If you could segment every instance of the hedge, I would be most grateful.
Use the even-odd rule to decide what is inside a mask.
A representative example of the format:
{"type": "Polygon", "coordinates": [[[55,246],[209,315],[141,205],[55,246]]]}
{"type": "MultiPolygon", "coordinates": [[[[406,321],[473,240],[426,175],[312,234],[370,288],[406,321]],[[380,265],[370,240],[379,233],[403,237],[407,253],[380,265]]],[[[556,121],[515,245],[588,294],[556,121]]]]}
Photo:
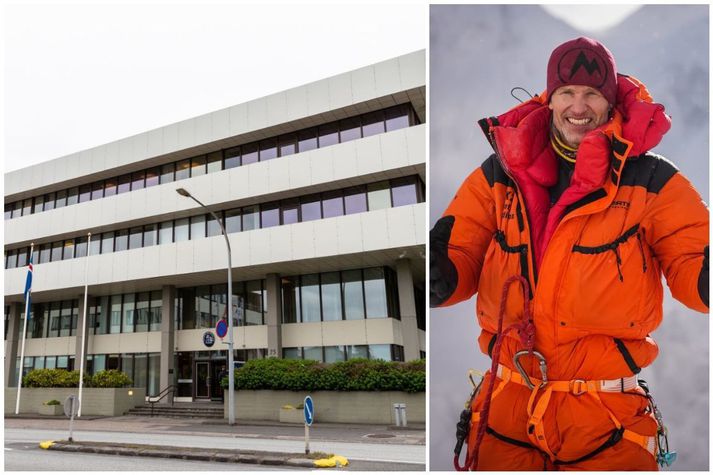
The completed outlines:
{"type": "MultiPolygon", "coordinates": [[[[235,371],[235,390],[256,390],[260,389],[313,391],[320,390],[347,391],[403,391],[411,393],[424,392],[426,384],[424,359],[405,363],[376,360],[356,359],[328,364],[310,360],[280,359],[269,358],[248,361],[242,368],[235,371]]],[[[228,386],[228,377],[221,379],[221,385],[225,390],[228,386]]]]}
{"type": "MultiPolygon", "coordinates": [[[[69,371],[65,369],[35,369],[30,371],[23,378],[22,387],[35,388],[56,388],[79,387],[79,371],[69,371]]],[[[118,388],[127,386],[132,384],[131,379],[123,372],[116,370],[102,370],[92,376],[85,373],[84,378],[84,387],[111,388],[118,388]]]]}

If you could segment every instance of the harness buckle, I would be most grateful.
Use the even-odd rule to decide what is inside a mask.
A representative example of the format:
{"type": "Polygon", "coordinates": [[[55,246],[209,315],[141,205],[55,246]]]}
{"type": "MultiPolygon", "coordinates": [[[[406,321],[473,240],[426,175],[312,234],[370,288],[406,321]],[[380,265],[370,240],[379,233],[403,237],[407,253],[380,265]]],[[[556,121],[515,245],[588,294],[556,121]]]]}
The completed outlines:
{"type": "Polygon", "coordinates": [[[547,366],[545,358],[542,354],[536,351],[523,350],[513,354],[513,362],[522,377],[524,382],[531,390],[535,389],[534,385],[531,381],[529,376],[521,365],[519,360],[523,356],[531,354],[539,360],[539,365],[542,378],[541,382],[539,386],[540,389],[546,386],[548,382],[547,377],[547,366]]]}
{"type": "Polygon", "coordinates": [[[585,380],[580,379],[570,380],[570,391],[574,396],[579,396],[587,392],[587,384],[585,380]]]}

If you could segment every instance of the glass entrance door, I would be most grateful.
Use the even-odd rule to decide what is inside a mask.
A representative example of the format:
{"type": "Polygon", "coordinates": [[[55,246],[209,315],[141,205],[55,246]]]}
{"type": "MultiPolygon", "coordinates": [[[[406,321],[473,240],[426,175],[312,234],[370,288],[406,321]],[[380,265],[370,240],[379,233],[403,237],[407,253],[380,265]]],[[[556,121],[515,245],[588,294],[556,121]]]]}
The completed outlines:
{"type": "Polygon", "coordinates": [[[195,364],[195,399],[206,399],[210,397],[211,376],[210,371],[210,362],[206,361],[197,361],[195,364]]]}

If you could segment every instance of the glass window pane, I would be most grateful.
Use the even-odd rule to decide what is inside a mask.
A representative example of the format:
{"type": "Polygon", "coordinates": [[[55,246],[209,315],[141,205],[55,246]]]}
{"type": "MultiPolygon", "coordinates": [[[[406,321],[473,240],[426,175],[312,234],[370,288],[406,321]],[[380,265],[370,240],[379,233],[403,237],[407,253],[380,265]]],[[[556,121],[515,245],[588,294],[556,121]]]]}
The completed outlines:
{"type": "Polygon", "coordinates": [[[74,258],[74,241],[73,239],[69,239],[64,241],[63,260],[70,259],[74,258]]]}
{"type": "MultiPolygon", "coordinates": [[[[148,359],[146,353],[136,353],[134,356],[134,387],[140,387],[145,388],[147,387],[148,367],[148,359]]],[[[157,393],[148,393],[145,394],[152,396],[157,395],[157,393]]]]}
{"type": "Polygon", "coordinates": [[[301,348],[297,347],[298,348],[283,348],[283,358],[286,359],[301,359],[301,348]]]}
{"type": "Polygon", "coordinates": [[[344,298],[345,318],[349,320],[363,319],[365,317],[364,310],[364,303],[362,281],[362,275],[361,270],[356,270],[342,271],[342,287],[344,298]]]}
{"type": "Polygon", "coordinates": [[[179,219],[175,221],[174,230],[174,241],[177,242],[184,241],[189,239],[189,218],[182,218],[184,219],[179,219]]]}
{"type": "Polygon", "coordinates": [[[176,163],[175,178],[176,181],[185,179],[189,178],[190,174],[190,159],[186,159],[176,163]]]}
{"type": "Polygon", "coordinates": [[[194,216],[190,218],[190,239],[197,239],[204,238],[206,233],[206,218],[204,214],[199,216],[194,216]]]}
{"type": "Polygon", "coordinates": [[[401,105],[385,110],[386,122],[386,128],[387,132],[407,127],[409,126],[409,119],[408,110],[409,110],[407,105],[401,105]]]}
{"type": "Polygon", "coordinates": [[[263,316],[262,285],[262,281],[258,280],[246,282],[246,290],[247,298],[245,304],[245,319],[247,325],[263,325],[263,316]]]}
{"type": "Polygon", "coordinates": [[[16,218],[21,216],[22,214],[22,201],[18,201],[14,203],[14,207],[12,213],[12,218],[16,218]]]}
{"type": "Polygon", "coordinates": [[[30,199],[25,199],[23,202],[23,207],[22,214],[23,216],[30,215],[32,212],[32,198],[28,198],[30,199]]]}
{"type": "Polygon", "coordinates": [[[60,302],[52,302],[50,305],[50,324],[48,336],[51,337],[58,337],[60,329],[60,302]]]}
{"type": "MultiPolygon", "coordinates": [[[[66,206],[67,190],[63,190],[56,192],[55,207],[56,208],[61,208],[65,206],[66,206]]],[[[87,198],[88,200],[88,196],[87,194],[87,198]]]]}
{"type": "Polygon", "coordinates": [[[242,230],[241,223],[241,209],[233,209],[225,212],[225,224],[226,232],[229,233],[239,232],[242,230]]]}
{"type": "Polygon", "coordinates": [[[146,171],[146,182],[145,186],[148,187],[155,186],[159,184],[159,178],[160,170],[157,166],[156,168],[152,168],[146,171]]]}
{"type": "Polygon", "coordinates": [[[159,224],[159,244],[165,244],[173,242],[173,221],[167,221],[159,224]]]}
{"type": "Polygon", "coordinates": [[[115,178],[111,178],[106,180],[105,179],[104,192],[104,196],[106,197],[115,195],[117,192],[117,179],[115,178]]]}
{"type": "Polygon", "coordinates": [[[337,123],[329,123],[319,127],[319,146],[320,148],[328,146],[335,144],[339,142],[338,125],[337,123]]]}
{"type": "Polygon", "coordinates": [[[87,238],[85,237],[75,238],[75,257],[78,257],[77,258],[86,256],[87,250],[87,238]]]}
{"type": "MultiPolygon", "coordinates": [[[[211,237],[212,236],[221,235],[222,233],[220,226],[215,218],[211,215],[206,215],[207,229],[207,236],[211,237]]],[[[218,211],[215,213],[221,221],[223,220],[222,215],[222,211],[218,211]]]]}
{"type": "Polygon", "coordinates": [[[122,333],[130,333],[134,332],[135,310],[135,294],[125,294],[123,301],[123,312],[122,333]]]}
{"type": "Polygon", "coordinates": [[[387,208],[391,206],[389,185],[387,181],[367,185],[368,197],[368,206],[370,211],[387,208]]]}
{"type": "Polygon", "coordinates": [[[146,171],[143,170],[132,173],[131,177],[132,181],[131,188],[132,191],[145,188],[145,172],[146,171]]]}
{"type": "Polygon", "coordinates": [[[282,323],[298,323],[301,321],[300,314],[299,280],[300,279],[296,275],[295,277],[286,277],[282,278],[282,299],[283,303],[282,310],[283,313],[282,318],[282,323]]]}
{"type": "Polygon", "coordinates": [[[128,249],[128,230],[121,230],[115,232],[114,243],[114,248],[115,252],[123,251],[128,249]]]}
{"type": "Polygon", "coordinates": [[[378,360],[391,361],[391,345],[387,344],[377,344],[373,345],[369,345],[369,358],[373,360],[378,360]]]}
{"type": "Polygon", "coordinates": [[[320,200],[319,195],[313,195],[311,196],[302,198],[300,207],[301,209],[301,221],[304,222],[312,220],[321,219],[321,204],[320,200]]]}
{"type": "Polygon", "coordinates": [[[118,194],[124,193],[130,191],[131,187],[131,175],[129,174],[125,174],[127,175],[123,175],[118,178],[118,194]]]}
{"type": "Polygon", "coordinates": [[[222,151],[217,151],[211,153],[207,155],[207,173],[211,173],[223,170],[222,169],[222,151]]]}
{"type": "Polygon", "coordinates": [[[344,207],[341,190],[333,192],[327,192],[323,194],[322,201],[322,206],[323,218],[327,218],[336,216],[340,216],[344,215],[344,207]]]}
{"type": "Polygon", "coordinates": [[[299,199],[293,199],[291,200],[285,200],[281,202],[281,206],[282,224],[290,224],[295,223],[299,221],[299,199]]]}
{"type": "Polygon", "coordinates": [[[79,201],[80,203],[88,201],[91,199],[91,185],[87,184],[88,185],[83,185],[79,187],[79,201]]]}
{"type": "Polygon", "coordinates": [[[304,360],[313,360],[321,362],[323,361],[322,352],[322,347],[303,347],[304,360]]]}
{"type": "Polygon", "coordinates": [[[224,169],[228,169],[233,168],[240,166],[240,147],[235,147],[225,151],[224,165],[224,169]]]}
{"type": "MultiPolygon", "coordinates": [[[[10,203],[5,205],[5,210],[4,219],[6,220],[11,219],[12,215],[12,210],[13,206],[12,203],[10,203]]],[[[42,208],[40,208],[40,211],[42,211],[42,208]]]]}
{"type": "Polygon", "coordinates": [[[296,153],[297,134],[287,134],[279,137],[279,153],[280,157],[290,155],[296,153]]]}
{"type": "Polygon", "coordinates": [[[133,378],[133,354],[122,354],[120,357],[120,368],[122,372],[126,373],[129,378],[133,378]]]}
{"type": "Polygon", "coordinates": [[[320,315],[319,274],[310,274],[301,277],[301,292],[302,308],[301,310],[303,322],[318,322],[321,320],[320,315]]]}
{"type": "Polygon", "coordinates": [[[341,361],[345,361],[346,352],[343,346],[324,346],[324,363],[332,363],[341,361]]]}
{"type": "Polygon", "coordinates": [[[353,214],[367,211],[367,201],[366,188],[362,186],[349,188],[344,191],[345,214],[353,214]]]}
{"type": "Polygon", "coordinates": [[[89,255],[91,256],[98,255],[100,252],[101,244],[102,240],[100,234],[97,234],[91,238],[89,249],[89,255]]]}
{"type": "Polygon", "coordinates": [[[50,262],[50,255],[51,245],[49,244],[42,244],[40,250],[40,257],[39,262],[42,263],[50,262]]]}
{"type": "Polygon", "coordinates": [[[52,242],[51,261],[54,262],[62,260],[63,241],[58,241],[53,243],[52,242]]]}
{"type": "Polygon", "coordinates": [[[242,218],[243,230],[247,231],[250,230],[257,229],[259,226],[259,205],[254,205],[242,208],[242,218]]]}
{"type": "Polygon", "coordinates": [[[206,174],[206,156],[198,156],[200,157],[195,157],[191,159],[191,177],[194,177],[206,174]]]}
{"type": "Polygon", "coordinates": [[[321,296],[323,321],[329,321],[342,320],[342,302],[340,286],[340,277],[339,272],[330,272],[321,274],[321,296]]]}
{"type": "Polygon", "coordinates": [[[102,238],[101,251],[102,254],[110,253],[114,251],[114,232],[107,232],[102,234],[102,238]]]}
{"type": "Polygon", "coordinates": [[[157,242],[157,224],[151,224],[144,226],[143,231],[143,246],[146,247],[155,245],[157,242]]]}
{"type": "Polygon", "coordinates": [[[8,269],[16,268],[17,266],[17,254],[16,250],[11,250],[6,253],[6,259],[5,268],[8,269]]]}
{"type": "Polygon", "coordinates": [[[242,146],[242,158],[241,156],[242,165],[245,165],[257,162],[258,160],[258,152],[259,148],[258,143],[253,143],[242,146]]]}
{"type": "Polygon", "coordinates": [[[91,198],[92,200],[99,199],[104,197],[104,183],[105,182],[101,181],[100,182],[96,182],[92,184],[91,198]]]}
{"type": "Polygon", "coordinates": [[[406,178],[396,179],[391,181],[391,190],[393,201],[393,207],[414,204],[418,202],[417,190],[415,177],[408,177],[406,178]]]}
{"type": "Polygon", "coordinates": [[[300,153],[315,149],[318,147],[317,134],[317,128],[312,128],[310,129],[303,130],[298,133],[298,150],[300,153]]]}
{"type": "Polygon", "coordinates": [[[212,327],[211,322],[210,306],[211,302],[210,286],[200,286],[196,288],[195,301],[195,314],[196,328],[208,328],[212,327]]]}
{"type": "Polygon", "coordinates": [[[344,119],[339,122],[340,136],[340,142],[344,142],[361,138],[361,128],[360,117],[354,117],[350,118],[344,119]]]}
{"type": "Polygon", "coordinates": [[[71,205],[75,204],[79,202],[79,189],[78,187],[74,187],[67,190],[67,199],[66,203],[67,205],[71,205]]]}
{"type": "Polygon", "coordinates": [[[17,265],[17,267],[22,267],[27,265],[28,252],[28,248],[25,247],[18,250],[17,265]]]}
{"type": "MultiPolygon", "coordinates": [[[[46,211],[54,209],[55,205],[55,193],[49,193],[45,195],[44,203],[44,207],[43,210],[46,211]]],[[[12,217],[16,217],[14,210],[13,211],[12,217]]]]}
{"type": "Polygon", "coordinates": [[[161,389],[159,386],[160,384],[160,353],[148,353],[148,371],[147,377],[148,381],[147,394],[151,395],[155,395],[159,393],[161,389]]]}
{"type": "Polygon", "coordinates": [[[362,124],[363,136],[366,137],[373,135],[379,134],[385,132],[384,116],[383,111],[378,111],[362,115],[362,124]]]}
{"type": "MultiPolygon", "coordinates": [[[[38,213],[43,211],[44,197],[45,196],[39,196],[34,198],[34,202],[33,213],[38,213]]],[[[5,212],[6,216],[5,220],[9,218],[8,210],[7,206],[5,212]]]]}
{"type": "Polygon", "coordinates": [[[259,157],[260,161],[264,161],[276,158],[277,156],[277,143],[276,139],[272,138],[273,139],[267,139],[260,142],[260,148],[259,157]]]}
{"type": "Polygon", "coordinates": [[[175,167],[175,163],[168,163],[170,164],[165,164],[161,166],[161,170],[160,181],[161,184],[173,182],[174,181],[175,167]]]}
{"type": "Polygon", "coordinates": [[[152,291],[150,295],[151,299],[150,304],[150,331],[157,331],[161,329],[162,315],[162,291],[152,291]]]}
{"type": "Polygon", "coordinates": [[[347,348],[347,359],[349,360],[359,358],[364,358],[364,359],[368,358],[368,349],[367,345],[347,345],[346,350],[347,348]]]}
{"type": "Polygon", "coordinates": [[[129,249],[134,249],[142,247],[143,231],[142,227],[136,227],[130,229],[129,240],[129,249]]]}
{"type": "Polygon", "coordinates": [[[62,306],[60,314],[60,326],[59,337],[70,336],[72,319],[72,311],[71,302],[67,301],[62,302],[62,306]]]}
{"type": "Polygon", "coordinates": [[[136,316],[136,332],[144,332],[148,331],[149,327],[149,316],[150,292],[142,292],[137,295],[135,318],[136,316]]]}
{"type": "Polygon", "coordinates": [[[280,211],[278,201],[273,203],[269,203],[261,206],[261,228],[265,228],[269,227],[278,226],[280,223],[280,211]]]}
{"type": "Polygon", "coordinates": [[[372,268],[364,269],[364,283],[366,306],[366,310],[367,318],[388,318],[386,290],[386,285],[383,267],[372,268]]]}

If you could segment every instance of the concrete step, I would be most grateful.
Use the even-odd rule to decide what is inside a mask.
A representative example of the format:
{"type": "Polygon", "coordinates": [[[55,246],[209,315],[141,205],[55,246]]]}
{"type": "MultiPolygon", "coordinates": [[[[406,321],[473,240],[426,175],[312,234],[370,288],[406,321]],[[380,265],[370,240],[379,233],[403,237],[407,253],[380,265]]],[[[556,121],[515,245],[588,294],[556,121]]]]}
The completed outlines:
{"type": "MultiPolygon", "coordinates": [[[[174,406],[156,405],[153,409],[153,416],[184,418],[209,418],[224,419],[223,406],[204,407],[192,405],[193,406],[174,406]]],[[[150,405],[144,405],[129,410],[127,415],[148,416],[152,415],[152,410],[150,405]]]]}

